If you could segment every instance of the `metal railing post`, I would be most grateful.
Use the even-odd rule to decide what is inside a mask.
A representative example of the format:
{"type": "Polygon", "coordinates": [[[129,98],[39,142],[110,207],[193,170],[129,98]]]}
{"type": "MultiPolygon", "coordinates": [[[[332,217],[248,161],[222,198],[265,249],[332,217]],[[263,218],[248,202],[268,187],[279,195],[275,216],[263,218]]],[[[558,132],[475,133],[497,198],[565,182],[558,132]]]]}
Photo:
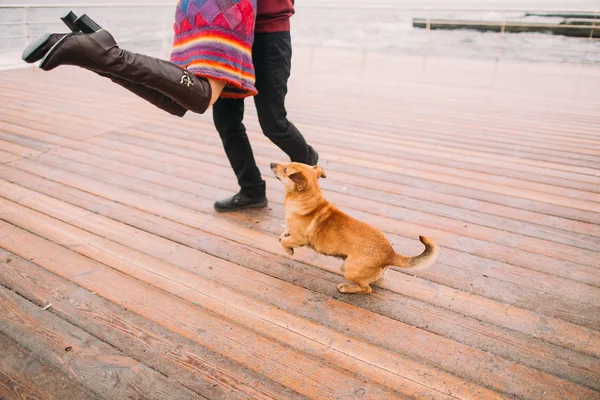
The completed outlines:
{"type": "Polygon", "coordinates": [[[28,7],[24,7],[23,10],[23,31],[24,45],[27,45],[28,40],[29,36],[28,25],[28,7]]]}

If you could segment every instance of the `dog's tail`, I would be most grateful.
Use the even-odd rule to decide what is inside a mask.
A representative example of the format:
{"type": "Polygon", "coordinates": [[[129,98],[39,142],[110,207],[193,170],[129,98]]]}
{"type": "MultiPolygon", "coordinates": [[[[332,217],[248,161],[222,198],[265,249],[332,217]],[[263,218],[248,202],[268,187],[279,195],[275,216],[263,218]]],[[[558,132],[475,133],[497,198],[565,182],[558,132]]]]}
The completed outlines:
{"type": "Polygon", "coordinates": [[[424,236],[420,236],[419,238],[421,242],[425,245],[425,250],[421,254],[417,256],[409,257],[403,256],[399,254],[395,254],[393,261],[391,265],[403,268],[420,269],[424,269],[430,266],[434,262],[437,255],[437,247],[434,241],[424,236]]]}

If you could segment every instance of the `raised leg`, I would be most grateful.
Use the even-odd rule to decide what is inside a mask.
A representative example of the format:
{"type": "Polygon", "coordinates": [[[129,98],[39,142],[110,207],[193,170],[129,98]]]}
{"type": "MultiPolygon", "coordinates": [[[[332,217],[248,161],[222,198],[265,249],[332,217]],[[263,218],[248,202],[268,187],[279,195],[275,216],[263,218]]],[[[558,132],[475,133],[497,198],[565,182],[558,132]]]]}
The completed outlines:
{"type": "Polygon", "coordinates": [[[288,232],[284,232],[280,238],[280,242],[282,247],[288,254],[293,255],[294,253],[294,248],[299,247],[306,245],[307,244],[303,242],[296,239],[288,233],[286,237],[285,234],[288,232]]]}
{"type": "MultiPolygon", "coordinates": [[[[46,52],[40,62],[40,68],[47,71],[51,70],[61,65],[75,65],[102,74],[106,74],[151,88],[163,94],[184,108],[193,112],[202,113],[217,99],[226,83],[197,76],[171,62],[121,49],[116,43],[113,37],[105,29],[100,31],[88,34],[78,32],[65,34],[46,52]]],[[[31,59],[34,53],[40,53],[34,50],[23,57],[31,59]]]]}
{"type": "Polygon", "coordinates": [[[280,242],[285,238],[290,236],[289,232],[287,230],[281,234],[279,238],[279,242],[280,242]]]}

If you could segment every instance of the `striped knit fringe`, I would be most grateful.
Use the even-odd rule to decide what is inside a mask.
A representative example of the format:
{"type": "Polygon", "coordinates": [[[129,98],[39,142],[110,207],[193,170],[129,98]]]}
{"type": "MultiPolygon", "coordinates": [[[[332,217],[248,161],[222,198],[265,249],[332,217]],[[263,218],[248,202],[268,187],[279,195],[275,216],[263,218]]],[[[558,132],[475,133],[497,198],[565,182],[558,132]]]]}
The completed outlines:
{"type": "MultiPolygon", "coordinates": [[[[171,61],[197,75],[228,82],[220,97],[237,98],[243,98],[256,95],[254,67],[252,61],[252,50],[254,22],[254,14],[252,10],[246,12],[246,18],[237,19],[238,23],[235,28],[230,28],[222,17],[214,18],[210,23],[201,17],[202,12],[194,11],[188,6],[185,14],[179,6],[176,18],[174,43],[171,55],[171,61]],[[189,21],[194,21],[193,25],[189,21]]],[[[243,0],[239,3],[253,6],[254,1],[243,0]]]]}

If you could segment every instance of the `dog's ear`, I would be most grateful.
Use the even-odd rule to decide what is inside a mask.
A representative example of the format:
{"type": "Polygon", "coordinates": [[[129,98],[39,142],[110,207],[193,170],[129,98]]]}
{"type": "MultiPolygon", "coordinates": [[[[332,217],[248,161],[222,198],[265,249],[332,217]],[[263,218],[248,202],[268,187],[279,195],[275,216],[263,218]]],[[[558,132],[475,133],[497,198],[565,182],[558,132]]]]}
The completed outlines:
{"type": "Polygon", "coordinates": [[[301,191],[305,189],[308,183],[306,178],[301,172],[297,172],[288,176],[295,184],[298,191],[301,191]]]}
{"type": "Polygon", "coordinates": [[[319,166],[314,166],[313,168],[317,173],[318,178],[326,178],[326,175],[323,169],[319,166]]]}

